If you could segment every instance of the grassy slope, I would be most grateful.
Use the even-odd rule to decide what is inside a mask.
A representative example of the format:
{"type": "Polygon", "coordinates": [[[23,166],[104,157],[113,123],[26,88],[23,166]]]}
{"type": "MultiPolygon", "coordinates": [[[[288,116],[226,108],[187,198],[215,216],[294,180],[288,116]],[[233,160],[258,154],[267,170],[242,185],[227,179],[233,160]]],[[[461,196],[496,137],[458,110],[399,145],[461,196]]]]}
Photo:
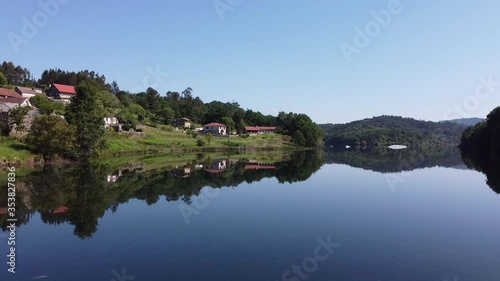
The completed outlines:
{"type": "MultiPolygon", "coordinates": [[[[293,148],[293,146],[284,140],[283,135],[273,134],[268,134],[243,138],[238,137],[232,138],[222,138],[212,137],[210,145],[204,136],[197,137],[205,140],[206,145],[201,147],[196,145],[197,141],[196,139],[182,132],[175,131],[171,132],[150,128],[144,128],[145,137],[141,138],[130,138],[125,135],[110,132],[106,134],[108,144],[108,148],[102,153],[102,157],[130,154],[159,153],[182,153],[188,151],[195,152],[225,150],[236,150],[240,149],[255,150],[293,148]]],[[[6,138],[0,138],[0,161],[12,161],[29,162],[41,157],[30,152],[28,147],[17,140],[6,138]]]]}
{"type": "Polygon", "coordinates": [[[238,137],[226,138],[213,137],[209,145],[206,136],[197,136],[202,139],[207,143],[203,146],[197,146],[197,140],[183,132],[177,131],[170,132],[151,128],[145,128],[144,132],[146,136],[142,138],[130,138],[122,134],[109,133],[107,136],[108,144],[108,148],[103,154],[104,156],[124,154],[125,153],[150,152],[155,153],[162,152],[201,151],[236,149],[260,150],[286,148],[292,148],[293,146],[285,141],[282,135],[276,134],[266,134],[244,138],[238,137]]]}

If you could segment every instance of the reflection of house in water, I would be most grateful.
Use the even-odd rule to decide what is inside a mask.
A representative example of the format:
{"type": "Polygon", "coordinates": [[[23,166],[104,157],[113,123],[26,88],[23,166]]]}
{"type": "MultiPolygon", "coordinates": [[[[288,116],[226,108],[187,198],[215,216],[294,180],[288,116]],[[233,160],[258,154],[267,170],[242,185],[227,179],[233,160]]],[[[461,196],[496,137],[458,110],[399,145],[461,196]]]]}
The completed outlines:
{"type": "Polygon", "coordinates": [[[225,171],[228,167],[228,165],[229,161],[221,159],[222,160],[217,160],[213,161],[209,164],[207,164],[204,166],[204,170],[207,172],[214,174],[220,173],[225,171]]]}
{"type": "Polygon", "coordinates": [[[69,208],[65,206],[60,206],[60,207],[53,211],[52,214],[60,214],[68,212],[69,208]]]}
{"type": "Polygon", "coordinates": [[[0,208],[0,215],[4,215],[8,214],[8,208],[0,208]]]}
{"type": "Polygon", "coordinates": [[[274,164],[266,163],[249,162],[245,167],[245,170],[272,170],[276,169],[276,166],[274,164]]]}
{"type": "Polygon", "coordinates": [[[133,172],[142,170],[144,167],[144,163],[135,163],[137,164],[133,164],[126,168],[118,170],[107,176],[107,182],[110,183],[114,183],[121,177],[125,174],[133,172]]]}
{"type": "Polygon", "coordinates": [[[176,167],[176,169],[172,170],[171,173],[174,177],[185,178],[190,177],[191,173],[191,168],[189,167],[180,167],[182,168],[176,167]]]}

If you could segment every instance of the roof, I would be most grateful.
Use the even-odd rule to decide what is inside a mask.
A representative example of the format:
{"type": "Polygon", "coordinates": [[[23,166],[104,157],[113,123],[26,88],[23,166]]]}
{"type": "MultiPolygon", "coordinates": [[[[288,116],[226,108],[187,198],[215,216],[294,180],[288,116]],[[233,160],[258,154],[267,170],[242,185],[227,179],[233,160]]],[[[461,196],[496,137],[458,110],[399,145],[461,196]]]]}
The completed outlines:
{"type": "Polygon", "coordinates": [[[54,83],[52,84],[59,92],[63,93],[76,95],[76,91],[74,86],[59,84],[54,83]]]}
{"type": "Polygon", "coordinates": [[[272,170],[276,168],[275,166],[271,165],[246,165],[245,168],[245,170],[272,170]]]}
{"type": "Polygon", "coordinates": [[[247,131],[261,131],[276,130],[276,127],[267,127],[251,126],[246,126],[245,129],[247,131]]]}
{"type": "Polygon", "coordinates": [[[0,98],[0,103],[8,103],[20,105],[24,103],[27,99],[28,98],[18,97],[9,97],[7,98],[0,98]]]}
{"type": "Polygon", "coordinates": [[[5,96],[15,98],[22,98],[22,96],[18,94],[18,93],[13,90],[4,88],[0,88],[0,96],[5,96]]]}
{"type": "Polygon", "coordinates": [[[22,93],[28,94],[32,94],[35,95],[40,93],[41,91],[41,89],[30,88],[28,87],[24,87],[16,86],[17,89],[22,93]],[[37,93],[36,89],[37,90],[39,91],[37,93]]]}
{"type": "Polygon", "coordinates": [[[214,174],[216,174],[221,173],[227,171],[224,169],[220,170],[212,169],[205,169],[204,171],[214,174]]]}
{"type": "Polygon", "coordinates": [[[203,126],[206,127],[208,126],[211,127],[226,127],[226,125],[220,123],[212,122],[214,123],[210,123],[203,126]]]}
{"type": "Polygon", "coordinates": [[[53,211],[52,213],[55,214],[59,214],[68,212],[69,208],[65,206],[60,206],[60,207],[53,211]]]}

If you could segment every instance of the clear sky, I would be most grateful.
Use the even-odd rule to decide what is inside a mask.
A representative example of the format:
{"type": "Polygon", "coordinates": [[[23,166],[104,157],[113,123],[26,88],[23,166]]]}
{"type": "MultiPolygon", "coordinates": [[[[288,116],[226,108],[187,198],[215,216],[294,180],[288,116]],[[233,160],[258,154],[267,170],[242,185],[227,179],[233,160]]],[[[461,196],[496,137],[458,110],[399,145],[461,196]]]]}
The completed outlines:
{"type": "Polygon", "coordinates": [[[306,1],[302,0],[180,0],[176,1],[78,0],[1,1],[3,10],[0,28],[0,60],[12,61],[28,68],[38,77],[43,70],[56,67],[66,70],[93,70],[105,75],[109,82],[115,79],[123,90],[137,90],[152,86],[162,94],[170,90],[179,92],[189,86],[206,102],[213,100],[238,101],[243,108],[255,109],[267,114],[275,114],[279,111],[303,112],[311,116],[317,123],[344,122],[385,114],[405,116],[428,120],[474,116],[483,117],[500,102],[500,21],[498,15],[500,0],[462,1],[400,0],[399,5],[392,0],[339,1],[331,0],[306,1]],[[369,32],[356,36],[355,27],[369,32]],[[53,3],[46,12],[40,3],[53,3]],[[481,83],[479,77],[488,80],[488,75],[493,82],[481,83]],[[155,68],[160,74],[151,75],[155,68]],[[346,56],[346,50],[353,52],[346,56]]]}

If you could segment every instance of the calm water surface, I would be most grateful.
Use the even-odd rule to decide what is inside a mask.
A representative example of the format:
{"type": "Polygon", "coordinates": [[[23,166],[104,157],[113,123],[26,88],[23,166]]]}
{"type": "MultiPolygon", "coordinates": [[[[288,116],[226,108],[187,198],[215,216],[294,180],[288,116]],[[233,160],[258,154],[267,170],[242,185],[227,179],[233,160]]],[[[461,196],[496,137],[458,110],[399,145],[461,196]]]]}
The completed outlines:
{"type": "MultiPolygon", "coordinates": [[[[18,178],[18,213],[16,274],[7,274],[6,214],[0,215],[4,231],[0,233],[1,271],[0,280],[138,280],[373,280],[500,280],[500,196],[487,184],[485,174],[467,169],[456,150],[429,152],[420,151],[392,152],[312,152],[286,156],[283,160],[238,161],[230,157],[194,160],[184,164],[149,167],[139,161],[119,168],[102,165],[87,167],[47,168],[26,173],[18,178]]],[[[0,201],[5,206],[6,198],[3,194],[0,201]]]]}

